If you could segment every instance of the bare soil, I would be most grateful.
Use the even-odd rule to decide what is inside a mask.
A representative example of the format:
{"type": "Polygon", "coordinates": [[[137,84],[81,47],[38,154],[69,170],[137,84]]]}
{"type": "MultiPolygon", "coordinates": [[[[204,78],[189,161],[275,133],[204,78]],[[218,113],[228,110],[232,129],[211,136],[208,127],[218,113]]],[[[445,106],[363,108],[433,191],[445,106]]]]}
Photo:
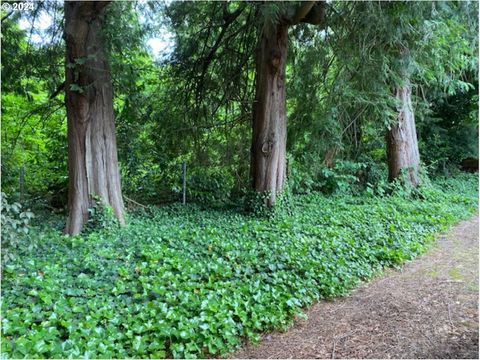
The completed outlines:
{"type": "Polygon", "coordinates": [[[320,301],[307,312],[308,320],[299,320],[287,332],[264,334],[259,345],[248,344],[229,357],[234,358],[420,358],[479,358],[479,224],[478,215],[471,219],[460,223],[447,233],[439,235],[429,251],[424,255],[406,264],[400,270],[387,270],[382,276],[360,286],[348,296],[328,301],[320,301]]]}

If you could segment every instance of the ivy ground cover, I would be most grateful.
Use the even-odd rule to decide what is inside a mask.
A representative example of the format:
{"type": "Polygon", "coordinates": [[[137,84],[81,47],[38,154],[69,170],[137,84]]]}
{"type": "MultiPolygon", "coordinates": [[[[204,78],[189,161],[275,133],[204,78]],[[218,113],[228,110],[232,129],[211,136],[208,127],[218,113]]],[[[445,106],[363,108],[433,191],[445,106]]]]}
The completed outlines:
{"type": "Polygon", "coordinates": [[[223,356],[246,340],[255,340],[260,332],[287,327],[302,308],[319,299],[344,294],[359,282],[385,267],[398,265],[424,251],[435,233],[472,214],[478,206],[478,177],[463,176],[459,178],[439,181],[414,196],[400,194],[378,197],[372,195],[327,197],[317,194],[293,197],[287,211],[270,218],[256,218],[235,210],[207,210],[194,206],[172,206],[151,209],[131,215],[128,227],[103,229],[83,236],[64,237],[58,229],[38,225],[24,240],[25,244],[2,270],[2,357],[7,358],[150,358],[183,358],[223,356]],[[35,250],[27,250],[33,241],[35,250]]]}

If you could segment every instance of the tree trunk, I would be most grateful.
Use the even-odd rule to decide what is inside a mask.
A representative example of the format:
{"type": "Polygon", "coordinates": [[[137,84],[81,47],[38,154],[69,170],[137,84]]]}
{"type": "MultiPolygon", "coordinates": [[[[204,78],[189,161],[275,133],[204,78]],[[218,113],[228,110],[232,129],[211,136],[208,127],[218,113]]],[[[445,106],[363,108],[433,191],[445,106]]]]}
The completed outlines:
{"type": "Polygon", "coordinates": [[[65,1],[66,80],[65,85],[65,100],[67,113],[68,137],[69,191],[68,209],[69,213],[65,233],[78,234],[88,219],[88,211],[93,195],[98,196],[105,205],[111,206],[120,223],[124,225],[123,204],[118,166],[113,106],[113,94],[109,68],[106,60],[101,32],[103,10],[108,2],[65,1]]]}
{"type": "Polygon", "coordinates": [[[286,178],[286,144],[287,130],[285,76],[288,41],[288,25],[284,24],[273,25],[266,23],[257,49],[256,68],[256,95],[253,110],[253,137],[251,155],[251,172],[253,187],[255,191],[269,194],[266,203],[269,207],[273,205],[277,194],[283,190],[286,178]]]}
{"type": "Polygon", "coordinates": [[[399,102],[398,115],[397,123],[391,126],[386,135],[387,145],[387,154],[389,174],[389,182],[401,177],[402,172],[405,172],[405,180],[409,182],[413,187],[417,187],[420,182],[419,175],[420,159],[416,131],[414,114],[411,99],[411,88],[409,84],[396,89],[396,96],[399,102]]]}

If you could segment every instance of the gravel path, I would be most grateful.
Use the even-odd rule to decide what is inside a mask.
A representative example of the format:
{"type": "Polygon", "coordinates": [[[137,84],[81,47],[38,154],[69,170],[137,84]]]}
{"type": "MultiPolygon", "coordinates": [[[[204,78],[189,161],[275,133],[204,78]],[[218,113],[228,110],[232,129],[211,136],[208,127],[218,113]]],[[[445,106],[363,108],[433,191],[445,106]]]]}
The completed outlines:
{"type": "Polygon", "coordinates": [[[471,219],[460,223],[447,233],[439,235],[437,241],[426,254],[407,264],[400,270],[389,270],[383,275],[359,287],[347,297],[317,303],[307,312],[308,320],[298,320],[294,327],[283,333],[265,334],[258,346],[248,345],[230,356],[234,358],[458,358],[478,359],[479,329],[478,317],[479,287],[479,226],[478,215],[471,219]]]}

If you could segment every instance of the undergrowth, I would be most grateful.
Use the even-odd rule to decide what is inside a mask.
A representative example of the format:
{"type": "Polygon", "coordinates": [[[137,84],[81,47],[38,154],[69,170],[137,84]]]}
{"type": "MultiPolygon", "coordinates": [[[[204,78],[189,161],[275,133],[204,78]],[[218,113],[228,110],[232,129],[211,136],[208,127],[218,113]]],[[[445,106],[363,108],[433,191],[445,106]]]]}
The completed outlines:
{"type": "Polygon", "coordinates": [[[397,193],[381,196],[367,192],[360,196],[325,196],[314,193],[290,198],[288,211],[272,217],[256,217],[231,210],[203,210],[194,206],[173,206],[145,209],[131,215],[126,228],[111,227],[82,236],[64,237],[61,232],[45,225],[32,228],[22,241],[37,244],[34,252],[20,246],[15,248],[16,254],[3,268],[2,295],[2,355],[7,358],[124,358],[171,357],[180,358],[222,356],[246,339],[256,341],[260,332],[288,327],[296,314],[316,300],[345,294],[359,282],[385,267],[398,265],[424,251],[435,233],[468,216],[477,208],[477,176],[465,175],[454,179],[442,180],[413,194],[397,193]]]}

